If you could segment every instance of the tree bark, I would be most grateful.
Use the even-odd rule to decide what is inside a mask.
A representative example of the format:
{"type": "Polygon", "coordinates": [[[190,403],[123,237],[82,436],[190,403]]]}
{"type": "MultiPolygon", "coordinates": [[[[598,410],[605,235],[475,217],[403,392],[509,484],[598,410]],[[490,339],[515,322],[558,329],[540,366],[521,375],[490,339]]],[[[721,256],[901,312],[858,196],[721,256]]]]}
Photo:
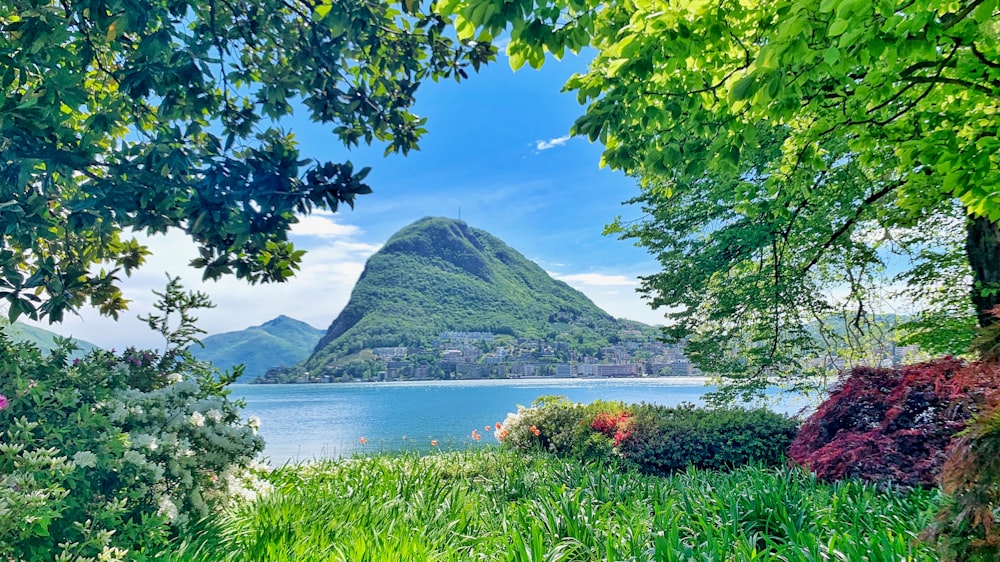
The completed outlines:
{"type": "Polygon", "coordinates": [[[986,311],[1000,305],[1000,225],[984,217],[977,217],[969,220],[967,228],[966,250],[973,273],[973,283],[971,295],[980,327],[984,327],[997,323],[1000,319],[986,311]]]}

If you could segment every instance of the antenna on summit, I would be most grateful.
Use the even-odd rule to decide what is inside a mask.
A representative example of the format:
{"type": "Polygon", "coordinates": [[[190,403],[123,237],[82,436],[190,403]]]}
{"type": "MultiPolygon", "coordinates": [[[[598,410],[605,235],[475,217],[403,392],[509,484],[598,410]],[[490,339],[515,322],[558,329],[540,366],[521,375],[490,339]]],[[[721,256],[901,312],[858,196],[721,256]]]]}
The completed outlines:
{"type": "Polygon", "coordinates": [[[459,205],[458,212],[458,220],[461,220],[461,208],[459,205]]]}

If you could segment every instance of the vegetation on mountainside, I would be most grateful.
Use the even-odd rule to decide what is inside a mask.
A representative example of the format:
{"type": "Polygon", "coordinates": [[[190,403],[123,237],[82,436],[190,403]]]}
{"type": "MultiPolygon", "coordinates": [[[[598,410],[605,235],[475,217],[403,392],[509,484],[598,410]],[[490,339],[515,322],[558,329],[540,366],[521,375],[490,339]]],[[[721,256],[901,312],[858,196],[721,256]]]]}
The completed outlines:
{"type": "Polygon", "coordinates": [[[617,338],[622,324],[597,307],[584,295],[562,282],[552,279],[544,270],[492,235],[452,219],[427,217],[400,230],[368,261],[347,305],[329,328],[304,367],[315,373],[344,357],[368,348],[400,346],[418,347],[431,345],[444,331],[479,331],[524,338],[563,341],[574,347],[606,345],[617,338]]]}
{"type": "MultiPolygon", "coordinates": [[[[4,319],[0,319],[0,331],[14,343],[28,343],[47,353],[59,347],[57,340],[60,336],[53,332],[18,322],[10,323],[4,319]]],[[[73,343],[77,348],[70,356],[77,357],[97,349],[97,345],[71,337],[73,343]]]]}
{"type": "Polygon", "coordinates": [[[201,339],[201,345],[192,346],[190,351],[198,360],[210,362],[220,369],[225,370],[240,364],[245,366],[243,373],[236,382],[242,383],[249,382],[265,373],[269,368],[294,365],[304,360],[311,354],[324,332],[298,320],[282,315],[259,326],[250,327],[243,330],[212,335],[201,339]]]}

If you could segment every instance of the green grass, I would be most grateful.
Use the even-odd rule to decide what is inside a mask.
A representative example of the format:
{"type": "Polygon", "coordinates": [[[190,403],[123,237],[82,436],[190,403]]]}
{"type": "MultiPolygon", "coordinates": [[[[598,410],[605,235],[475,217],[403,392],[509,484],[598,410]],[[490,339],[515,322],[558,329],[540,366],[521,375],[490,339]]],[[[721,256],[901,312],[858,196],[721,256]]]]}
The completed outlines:
{"type": "Polygon", "coordinates": [[[931,561],[935,557],[915,539],[938,506],[937,492],[884,490],[854,482],[828,485],[799,470],[744,468],[731,473],[691,471],[668,478],[650,477],[543,456],[529,456],[496,448],[477,451],[426,456],[377,456],[285,467],[271,474],[276,491],[255,505],[228,514],[212,523],[198,542],[179,546],[171,559],[194,561],[239,560],[269,561],[459,561],[482,560],[527,561],[573,560],[590,561],[931,561]]]}

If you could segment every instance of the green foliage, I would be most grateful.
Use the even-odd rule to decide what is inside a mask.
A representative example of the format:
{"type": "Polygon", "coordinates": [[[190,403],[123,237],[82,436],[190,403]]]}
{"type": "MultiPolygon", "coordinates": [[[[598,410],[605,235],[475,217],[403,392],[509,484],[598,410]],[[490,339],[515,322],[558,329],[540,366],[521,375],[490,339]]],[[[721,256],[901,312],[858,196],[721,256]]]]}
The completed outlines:
{"type": "Polygon", "coordinates": [[[614,222],[607,231],[644,245],[660,261],[663,271],[644,279],[643,292],[675,320],[670,336],[689,339],[690,356],[708,373],[724,374],[726,385],[746,394],[762,393],[770,376],[797,377],[819,350],[802,331],[803,324],[850,310],[854,329],[866,331],[865,321],[879,308],[886,267],[905,261],[915,266],[895,281],[908,284],[916,295],[931,298],[932,307],[917,319],[911,340],[954,353],[966,352],[974,319],[998,300],[997,223],[1000,218],[1000,155],[996,115],[1000,75],[1000,42],[995,27],[997,0],[891,2],[787,0],[684,2],[666,8],[655,2],[604,2],[600,0],[535,0],[517,5],[494,0],[447,0],[440,9],[455,16],[458,37],[496,36],[509,29],[511,65],[542,64],[546,55],[591,46],[598,51],[587,72],[570,78],[566,85],[587,108],[572,132],[604,144],[603,164],[638,177],[642,194],[633,200],[646,214],[634,223],[614,222]],[[833,298],[831,289],[847,287],[847,298],[833,298]],[[983,244],[960,244],[977,237],[983,244]]]}
{"type": "Polygon", "coordinates": [[[730,469],[748,464],[775,466],[783,463],[788,446],[795,436],[798,424],[795,420],[763,409],[751,410],[736,408],[697,408],[689,404],[673,407],[652,404],[626,405],[620,403],[597,401],[587,405],[575,404],[560,396],[547,396],[538,398],[531,408],[520,407],[503,422],[500,436],[504,446],[521,451],[542,451],[593,461],[621,462],[645,473],[667,475],[692,467],[702,469],[730,469]]]}
{"type": "Polygon", "coordinates": [[[544,560],[632,560],[636,562],[698,560],[861,560],[927,562],[935,559],[929,549],[914,540],[916,532],[928,521],[937,505],[937,493],[888,491],[855,482],[828,485],[799,470],[746,467],[730,473],[689,471],[666,478],[617,471],[545,455],[526,455],[501,448],[455,454],[393,457],[381,456],[285,467],[271,474],[276,491],[257,504],[231,513],[218,522],[216,532],[177,547],[172,559],[180,561],[263,560],[275,561],[420,560],[458,561],[475,560],[539,561],[544,560]]]}
{"type": "MultiPolygon", "coordinates": [[[[122,353],[95,351],[70,363],[65,345],[46,356],[29,344],[16,344],[0,335],[0,461],[0,557],[27,561],[60,560],[144,560],[153,557],[173,536],[187,532],[214,507],[229,501],[229,493],[240,491],[242,473],[264,444],[252,426],[240,418],[240,404],[228,399],[224,383],[227,377],[175,350],[160,353],[130,349],[122,353]]],[[[163,297],[164,302],[188,302],[175,285],[163,297]]],[[[183,345],[190,342],[170,331],[167,338],[183,345]]]]}
{"type": "Polygon", "coordinates": [[[380,250],[369,259],[346,307],[334,321],[305,365],[314,374],[346,356],[366,348],[400,346],[418,347],[431,344],[443,331],[481,331],[527,338],[542,338],[558,326],[572,347],[605,345],[622,329],[619,323],[600,309],[581,293],[550,277],[538,266],[498,239],[461,221],[427,217],[395,233],[380,250]]]}
{"type": "Polygon", "coordinates": [[[703,409],[689,405],[670,407],[648,404],[642,404],[628,409],[633,415],[628,436],[618,445],[621,456],[642,471],[654,474],[668,474],[691,467],[699,468],[722,469],[751,464],[773,466],[782,465],[788,446],[796,434],[797,421],[764,409],[748,410],[738,408],[720,409],[703,409]]]}
{"type": "Polygon", "coordinates": [[[193,262],[209,279],[231,274],[257,283],[287,280],[299,266],[302,254],[286,238],[297,216],[319,209],[335,210],[372,191],[365,181],[369,168],[355,169],[351,162],[313,162],[301,157],[294,136],[279,127],[297,103],[303,105],[311,120],[328,125],[345,147],[374,142],[386,143],[386,153],[414,150],[426,122],[411,111],[419,85],[426,79],[461,78],[495,57],[490,43],[456,42],[446,30],[450,20],[413,1],[330,2],[235,1],[73,0],[57,3],[15,0],[0,7],[0,226],[0,297],[9,303],[9,318],[46,316],[55,321],[87,302],[114,316],[127,305],[118,287],[120,278],[142,265],[148,250],[130,237],[129,230],[153,234],[180,228],[200,247],[193,262]]]}
{"type": "Polygon", "coordinates": [[[237,382],[248,382],[264,374],[269,368],[294,365],[306,359],[314,349],[324,332],[305,323],[282,315],[259,326],[250,327],[240,331],[212,335],[204,338],[199,346],[192,346],[189,351],[200,360],[211,363],[220,369],[226,369],[241,365],[245,367],[237,382]]]}
{"type": "Polygon", "coordinates": [[[517,412],[508,416],[502,424],[501,436],[504,446],[521,451],[540,451],[576,457],[586,461],[598,461],[609,462],[615,460],[614,443],[603,435],[590,429],[593,418],[607,412],[621,412],[625,406],[615,402],[596,401],[586,405],[574,403],[561,396],[543,396],[536,399],[529,409],[518,405],[517,412]]]}

